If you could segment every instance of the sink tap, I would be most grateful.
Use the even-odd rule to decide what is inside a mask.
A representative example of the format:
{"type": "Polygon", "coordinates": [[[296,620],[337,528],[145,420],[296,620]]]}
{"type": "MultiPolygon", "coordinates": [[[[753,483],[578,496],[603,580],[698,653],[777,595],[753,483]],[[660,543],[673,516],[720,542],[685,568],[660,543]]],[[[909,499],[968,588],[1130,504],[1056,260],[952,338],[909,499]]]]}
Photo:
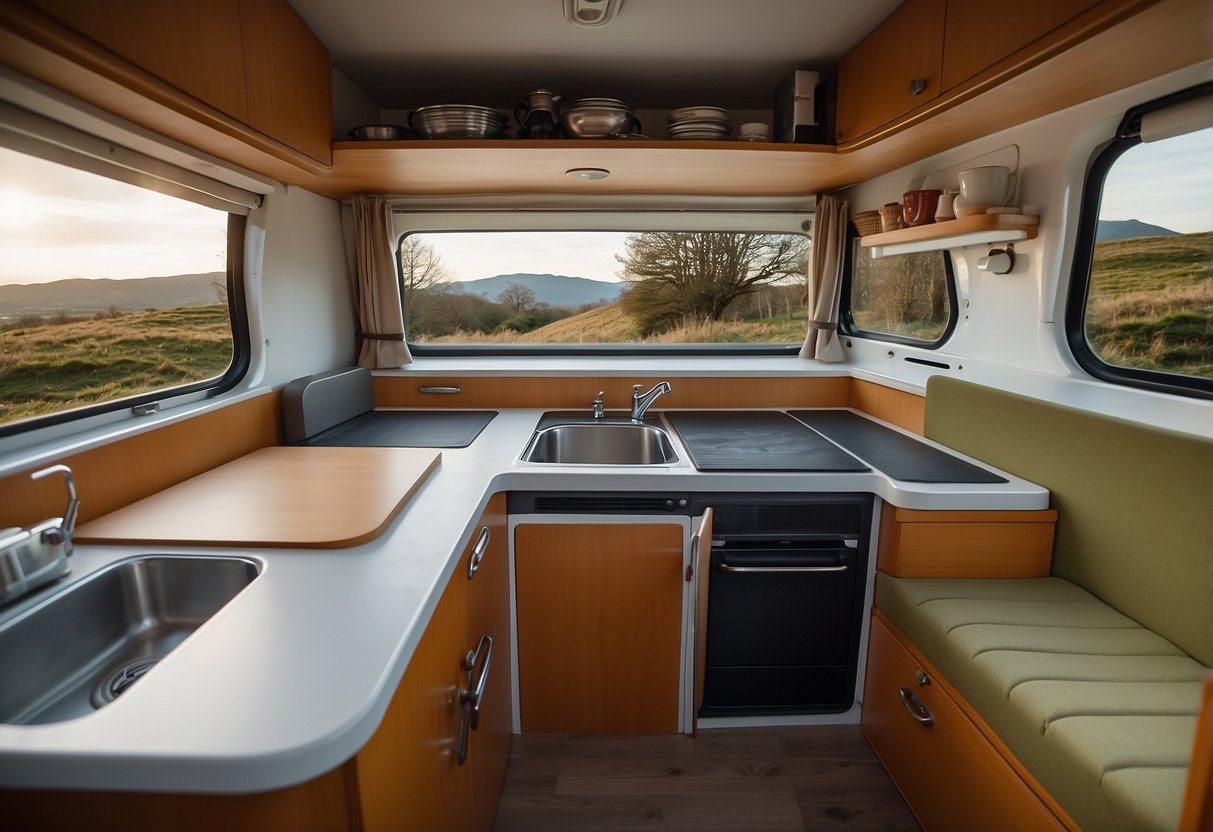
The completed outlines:
{"type": "Polygon", "coordinates": [[[633,386],[633,393],[631,413],[631,421],[643,424],[645,412],[658,397],[671,391],[671,387],[668,382],[662,381],[655,385],[652,389],[645,393],[640,392],[642,385],[638,384],[633,386]]]}
{"type": "Polygon", "coordinates": [[[64,475],[68,497],[68,501],[63,518],[51,518],[27,528],[12,528],[0,530],[0,604],[13,600],[69,572],[67,560],[72,551],[72,542],[79,504],[70,468],[64,465],[56,465],[31,474],[31,480],[38,480],[58,472],[64,475]]]}
{"type": "Polygon", "coordinates": [[[598,391],[597,398],[591,403],[592,413],[592,417],[597,420],[604,418],[604,391],[598,391]]]}

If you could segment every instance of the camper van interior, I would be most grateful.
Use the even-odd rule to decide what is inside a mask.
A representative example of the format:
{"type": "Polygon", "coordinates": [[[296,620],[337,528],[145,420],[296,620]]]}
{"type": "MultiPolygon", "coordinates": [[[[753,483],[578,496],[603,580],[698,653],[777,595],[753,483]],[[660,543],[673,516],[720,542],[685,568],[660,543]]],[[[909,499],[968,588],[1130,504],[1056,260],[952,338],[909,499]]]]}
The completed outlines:
{"type": "Polygon", "coordinates": [[[7,830],[827,830],[1213,830],[1213,5],[1206,0],[459,0],[0,0],[0,826],[7,830]]]}

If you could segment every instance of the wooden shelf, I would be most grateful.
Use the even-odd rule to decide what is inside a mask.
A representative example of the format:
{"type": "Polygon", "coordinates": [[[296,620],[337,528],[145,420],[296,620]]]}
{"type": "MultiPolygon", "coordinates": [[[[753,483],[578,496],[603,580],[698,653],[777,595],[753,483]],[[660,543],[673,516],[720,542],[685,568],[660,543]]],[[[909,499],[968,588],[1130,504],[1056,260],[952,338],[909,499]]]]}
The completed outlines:
{"type": "Polygon", "coordinates": [[[338,199],[371,189],[379,193],[446,196],[498,194],[622,195],[794,197],[814,195],[825,178],[858,176],[852,165],[838,158],[832,145],[705,141],[463,139],[333,143],[333,168],[309,189],[338,199]],[[579,167],[605,168],[612,173],[608,178],[591,182],[570,180],[564,172],[579,167]]]}
{"type": "Polygon", "coordinates": [[[870,250],[873,258],[921,251],[938,250],[991,243],[1020,241],[1036,238],[1039,221],[1038,216],[1018,214],[983,214],[861,237],[860,243],[862,247],[870,250]]]}

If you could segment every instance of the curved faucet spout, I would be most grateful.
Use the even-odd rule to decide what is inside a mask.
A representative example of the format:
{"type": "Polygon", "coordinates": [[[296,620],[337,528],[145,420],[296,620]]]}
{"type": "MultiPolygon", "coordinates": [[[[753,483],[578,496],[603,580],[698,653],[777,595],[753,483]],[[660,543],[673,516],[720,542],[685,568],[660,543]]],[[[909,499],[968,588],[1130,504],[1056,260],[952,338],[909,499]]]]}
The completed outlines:
{"type": "Polygon", "coordinates": [[[661,381],[648,391],[644,393],[640,392],[642,385],[633,385],[633,395],[631,413],[631,421],[639,423],[643,423],[645,412],[658,397],[671,391],[671,385],[665,381],[661,381]]]}

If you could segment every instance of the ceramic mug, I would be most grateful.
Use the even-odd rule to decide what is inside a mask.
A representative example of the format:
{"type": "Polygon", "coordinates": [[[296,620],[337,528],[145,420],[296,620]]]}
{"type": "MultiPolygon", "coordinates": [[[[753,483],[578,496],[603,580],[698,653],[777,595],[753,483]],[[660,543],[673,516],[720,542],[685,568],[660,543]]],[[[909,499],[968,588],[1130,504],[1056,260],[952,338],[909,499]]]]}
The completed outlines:
{"type": "Polygon", "coordinates": [[[937,205],[942,192],[937,189],[923,189],[906,192],[903,196],[903,213],[906,224],[911,227],[923,225],[934,222],[937,205]]]}
{"type": "Polygon", "coordinates": [[[888,203],[879,209],[882,231],[891,231],[901,229],[905,227],[903,217],[902,207],[900,203],[888,203]]]}
{"type": "Polygon", "coordinates": [[[956,207],[979,206],[994,206],[1003,205],[1011,196],[1014,184],[1014,177],[1007,166],[985,166],[959,171],[960,195],[955,203],[956,207]]]}

